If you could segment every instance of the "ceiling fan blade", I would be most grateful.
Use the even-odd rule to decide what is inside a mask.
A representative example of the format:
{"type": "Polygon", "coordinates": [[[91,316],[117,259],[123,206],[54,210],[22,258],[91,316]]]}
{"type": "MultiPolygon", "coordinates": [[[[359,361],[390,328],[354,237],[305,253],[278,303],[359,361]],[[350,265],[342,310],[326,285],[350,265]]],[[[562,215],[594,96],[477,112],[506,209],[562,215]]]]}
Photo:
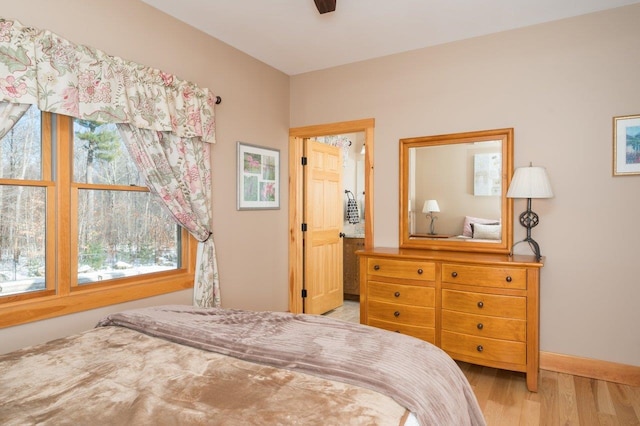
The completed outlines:
{"type": "Polygon", "coordinates": [[[336,5],[336,0],[314,0],[315,3],[318,10],[320,14],[322,14],[335,11],[336,5]]]}

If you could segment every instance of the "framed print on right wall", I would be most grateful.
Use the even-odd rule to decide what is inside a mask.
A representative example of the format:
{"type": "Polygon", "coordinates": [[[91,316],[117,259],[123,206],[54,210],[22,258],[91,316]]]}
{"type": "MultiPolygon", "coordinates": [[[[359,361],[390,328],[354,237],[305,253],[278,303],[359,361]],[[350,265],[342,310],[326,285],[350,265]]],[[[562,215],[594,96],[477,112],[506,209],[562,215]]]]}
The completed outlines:
{"type": "Polygon", "coordinates": [[[613,176],[630,175],[640,175],[640,115],[632,115],[628,116],[613,117],[613,176]]]}

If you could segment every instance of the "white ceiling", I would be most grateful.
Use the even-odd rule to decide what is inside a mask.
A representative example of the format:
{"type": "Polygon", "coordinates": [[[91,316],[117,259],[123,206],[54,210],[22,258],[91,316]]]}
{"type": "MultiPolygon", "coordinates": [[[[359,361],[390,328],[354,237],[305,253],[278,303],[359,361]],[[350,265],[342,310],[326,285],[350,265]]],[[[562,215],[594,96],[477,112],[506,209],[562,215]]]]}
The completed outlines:
{"type": "Polygon", "coordinates": [[[146,3],[193,26],[267,64],[289,75],[293,75],[425,47],[608,9],[640,2],[640,0],[337,0],[336,12],[319,15],[313,0],[141,0],[146,3]]]}

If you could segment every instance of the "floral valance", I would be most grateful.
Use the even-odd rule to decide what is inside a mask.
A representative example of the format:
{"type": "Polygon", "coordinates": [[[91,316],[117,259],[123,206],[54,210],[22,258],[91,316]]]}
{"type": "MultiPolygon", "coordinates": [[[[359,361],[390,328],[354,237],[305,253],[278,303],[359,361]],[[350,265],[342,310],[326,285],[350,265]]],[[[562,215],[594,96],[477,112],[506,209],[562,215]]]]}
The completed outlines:
{"type": "Polygon", "coordinates": [[[16,21],[0,19],[0,101],[25,104],[35,104],[42,110],[100,122],[126,123],[139,128],[173,133],[181,137],[191,138],[196,137],[207,142],[215,142],[214,95],[208,90],[164,72],[118,58],[93,48],[72,43],[49,31],[26,27],[16,21]]]}

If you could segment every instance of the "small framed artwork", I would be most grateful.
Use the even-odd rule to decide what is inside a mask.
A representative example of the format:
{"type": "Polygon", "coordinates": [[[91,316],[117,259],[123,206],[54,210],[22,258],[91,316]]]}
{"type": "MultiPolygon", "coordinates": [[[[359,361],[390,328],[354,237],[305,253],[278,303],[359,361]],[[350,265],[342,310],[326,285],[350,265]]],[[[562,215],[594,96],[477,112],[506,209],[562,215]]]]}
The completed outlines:
{"type": "Polygon", "coordinates": [[[613,117],[613,176],[628,175],[640,175],[640,115],[634,115],[630,116],[613,117]]]}
{"type": "Polygon", "coordinates": [[[279,150],[248,144],[241,142],[237,142],[237,210],[274,209],[280,209],[280,186],[279,182],[280,168],[280,154],[279,150]]]}
{"type": "Polygon", "coordinates": [[[501,153],[486,153],[474,155],[474,196],[500,196],[502,192],[501,188],[502,178],[501,167],[502,169],[502,158],[501,153]]]}

